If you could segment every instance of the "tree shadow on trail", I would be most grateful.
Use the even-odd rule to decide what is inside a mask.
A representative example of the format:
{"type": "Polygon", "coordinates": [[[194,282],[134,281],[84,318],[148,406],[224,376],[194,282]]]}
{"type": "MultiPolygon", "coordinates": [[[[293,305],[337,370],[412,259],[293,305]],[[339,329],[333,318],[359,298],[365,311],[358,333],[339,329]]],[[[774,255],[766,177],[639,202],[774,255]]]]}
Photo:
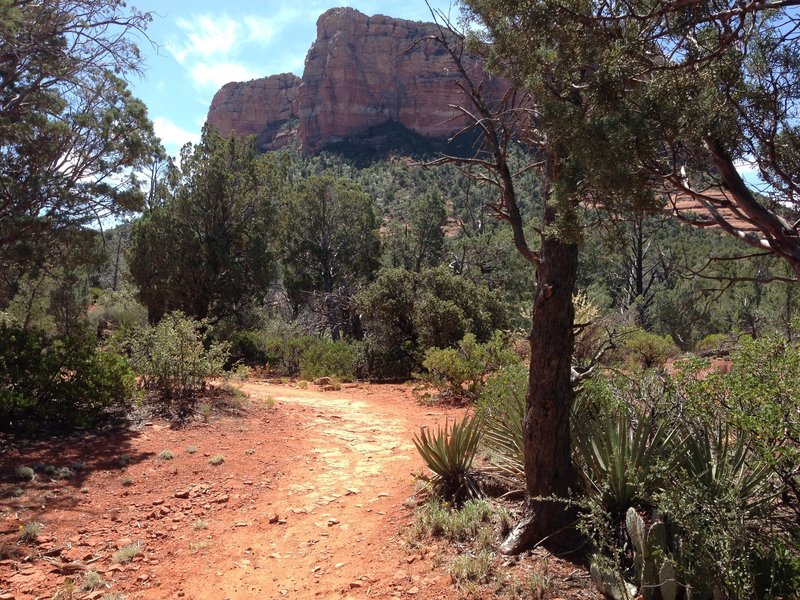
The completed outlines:
{"type": "Polygon", "coordinates": [[[0,517],[5,513],[20,513],[20,518],[25,519],[23,513],[29,513],[37,519],[46,520],[48,513],[55,511],[78,511],[91,514],[92,510],[85,486],[91,474],[98,471],[117,473],[122,479],[127,468],[153,458],[155,453],[134,450],[133,439],[139,436],[139,432],[122,426],[91,432],[81,431],[32,439],[0,434],[0,517]]]}

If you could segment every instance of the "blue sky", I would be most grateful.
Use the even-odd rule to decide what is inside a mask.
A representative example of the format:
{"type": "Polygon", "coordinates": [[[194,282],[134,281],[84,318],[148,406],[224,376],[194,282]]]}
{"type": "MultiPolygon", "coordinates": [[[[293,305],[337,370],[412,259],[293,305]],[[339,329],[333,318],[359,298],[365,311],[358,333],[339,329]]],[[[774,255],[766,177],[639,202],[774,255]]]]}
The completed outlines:
{"type": "MultiPolygon", "coordinates": [[[[131,83],[134,93],[146,103],[157,133],[170,154],[175,155],[184,143],[197,141],[214,93],[228,81],[241,81],[286,72],[302,75],[305,54],[316,37],[316,19],[327,9],[339,6],[351,6],[369,15],[380,14],[407,19],[430,21],[430,12],[424,0],[274,0],[221,2],[217,0],[133,0],[129,3],[154,15],[147,33],[151,41],[141,40],[139,45],[146,62],[144,78],[133,77],[131,83]]],[[[431,6],[457,17],[457,7],[448,0],[430,0],[431,6]]]]}

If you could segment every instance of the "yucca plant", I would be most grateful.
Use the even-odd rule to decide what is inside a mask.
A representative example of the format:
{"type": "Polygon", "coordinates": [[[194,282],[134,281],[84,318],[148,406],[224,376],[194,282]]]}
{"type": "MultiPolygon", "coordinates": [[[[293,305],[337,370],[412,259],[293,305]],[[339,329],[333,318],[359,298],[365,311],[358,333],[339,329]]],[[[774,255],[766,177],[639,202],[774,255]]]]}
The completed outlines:
{"type": "Polygon", "coordinates": [[[528,368],[521,364],[515,364],[504,367],[488,378],[476,405],[476,418],[480,418],[483,431],[481,443],[490,466],[488,470],[514,487],[525,487],[523,430],[522,423],[526,407],[526,397],[528,385],[528,368]]]}
{"type": "Polygon", "coordinates": [[[515,483],[524,485],[525,480],[524,461],[523,427],[522,423],[525,411],[525,398],[521,402],[511,401],[505,404],[502,409],[490,412],[485,415],[483,421],[483,444],[489,452],[489,463],[496,474],[515,483]]]}
{"type": "Polygon", "coordinates": [[[775,495],[769,487],[771,472],[770,467],[753,452],[747,435],[740,432],[734,437],[728,425],[719,422],[716,427],[704,428],[687,434],[682,445],[683,457],[681,464],[687,476],[702,490],[715,498],[725,498],[734,503],[738,513],[746,517],[751,517],[764,508],[775,495]]]}
{"type": "Polygon", "coordinates": [[[480,492],[472,470],[472,465],[481,437],[481,428],[478,420],[467,417],[460,422],[454,421],[451,428],[447,422],[444,427],[438,426],[434,433],[426,427],[422,427],[419,434],[414,436],[413,441],[418,451],[433,475],[427,478],[436,493],[447,499],[459,502],[466,498],[474,498],[479,496],[480,492]]]}
{"type": "Polygon", "coordinates": [[[576,464],[588,495],[602,505],[610,514],[620,518],[646,488],[653,488],[656,483],[653,479],[656,464],[672,455],[671,446],[677,430],[660,424],[647,409],[635,410],[625,406],[613,410],[599,411],[573,418],[573,445],[576,464]]]}

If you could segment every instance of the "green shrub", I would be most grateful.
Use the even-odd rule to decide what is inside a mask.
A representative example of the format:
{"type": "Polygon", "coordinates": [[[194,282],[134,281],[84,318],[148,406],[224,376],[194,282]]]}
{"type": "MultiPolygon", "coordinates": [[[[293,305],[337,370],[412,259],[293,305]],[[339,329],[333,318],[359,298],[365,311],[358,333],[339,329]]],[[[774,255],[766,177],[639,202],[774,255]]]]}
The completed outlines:
{"type": "Polygon", "coordinates": [[[306,350],[317,342],[318,338],[308,336],[304,337],[292,337],[288,338],[274,337],[265,340],[264,345],[265,361],[272,373],[279,376],[290,377],[296,377],[300,375],[301,363],[306,350]]]}
{"type": "Polygon", "coordinates": [[[357,376],[356,370],[360,352],[360,348],[358,344],[341,341],[333,341],[325,339],[319,339],[307,347],[303,353],[300,362],[299,374],[304,379],[311,380],[324,376],[335,377],[344,381],[353,381],[357,376]]]}
{"type": "Polygon", "coordinates": [[[130,349],[132,363],[139,374],[146,389],[154,390],[164,399],[183,399],[191,397],[204,386],[207,379],[220,376],[228,354],[228,343],[211,343],[207,349],[204,344],[204,338],[209,332],[209,325],[204,321],[192,321],[179,312],[166,315],[156,326],[141,328],[134,332],[128,341],[130,349]]]}
{"type": "Polygon", "coordinates": [[[640,330],[634,329],[621,338],[616,356],[629,367],[635,367],[646,369],[663,367],[669,359],[678,355],[679,350],[671,338],[667,336],[661,336],[640,330]]]}
{"type": "Polygon", "coordinates": [[[137,300],[133,289],[125,288],[118,290],[100,290],[88,312],[88,319],[94,330],[99,331],[108,328],[113,330],[122,329],[128,329],[147,324],[147,309],[137,300]]]}
{"type": "Polygon", "coordinates": [[[516,356],[510,348],[504,335],[498,332],[487,344],[477,343],[475,336],[468,332],[460,342],[458,348],[431,348],[425,354],[423,365],[426,371],[420,378],[436,386],[442,395],[475,399],[480,394],[486,375],[506,365],[516,364],[517,360],[516,356]]]}
{"type": "Polygon", "coordinates": [[[30,467],[26,466],[20,466],[15,469],[15,476],[19,479],[25,481],[30,481],[34,479],[36,475],[34,469],[30,467]]]}
{"type": "Polygon", "coordinates": [[[51,424],[71,426],[90,426],[103,418],[109,408],[126,406],[134,395],[135,385],[134,374],[124,359],[116,353],[100,350],[96,346],[96,338],[86,333],[50,338],[41,333],[0,325],[0,418],[3,426],[16,427],[23,422],[35,427],[51,424]]]}
{"type": "Polygon", "coordinates": [[[695,345],[695,351],[704,356],[724,356],[730,354],[736,343],[731,335],[726,334],[714,333],[706,336],[695,345]]]}
{"type": "Polygon", "coordinates": [[[621,589],[623,578],[631,582],[634,571],[640,582],[655,585],[655,568],[675,569],[675,580],[695,597],[760,598],[792,597],[800,576],[800,543],[791,510],[797,510],[798,421],[800,414],[800,353],[797,346],[777,337],[742,341],[731,357],[733,364],[730,373],[708,372],[707,362],[694,359],[677,362],[675,377],[651,374],[636,382],[630,380],[594,381],[587,387],[573,425],[575,461],[586,484],[582,523],[601,555],[594,560],[600,579],[621,589]],[[625,520],[645,523],[633,528],[620,522],[622,510],[631,516],[625,520]],[[643,551],[645,537],[655,545],[643,551]]]}
{"type": "Polygon", "coordinates": [[[405,378],[420,367],[426,350],[433,347],[443,348],[453,346],[468,333],[473,333],[479,342],[487,342],[495,330],[504,328],[508,323],[506,307],[498,294],[440,266],[417,273],[403,269],[384,269],[375,281],[356,298],[356,309],[363,314],[367,340],[365,354],[370,377],[383,378],[405,378]]]}
{"type": "Polygon", "coordinates": [[[671,458],[672,444],[678,430],[661,422],[650,407],[619,406],[616,410],[587,411],[572,420],[572,434],[574,453],[574,460],[584,484],[584,493],[603,508],[616,520],[620,521],[628,508],[639,503],[646,503],[658,489],[660,463],[671,458]]]}
{"type": "Polygon", "coordinates": [[[233,363],[240,361],[246,365],[253,366],[262,366],[268,363],[269,357],[267,349],[268,345],[268,341],[262,332],[253,330],[246,331],[236,331],[230,340],[231,345],[230,350],[230,359],[233,363]]]}

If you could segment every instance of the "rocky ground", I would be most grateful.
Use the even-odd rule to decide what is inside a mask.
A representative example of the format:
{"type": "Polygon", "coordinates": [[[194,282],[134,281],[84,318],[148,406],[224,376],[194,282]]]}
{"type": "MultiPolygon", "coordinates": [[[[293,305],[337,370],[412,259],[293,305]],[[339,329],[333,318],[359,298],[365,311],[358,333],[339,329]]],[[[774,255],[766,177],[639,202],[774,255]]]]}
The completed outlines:
{"type": "MultiPolygon", "coordinates": [[[[0,599],[67,598],[189,599],[262,598],[456,598],[464,595],[455,589],[444,566],[454,549],[434,545],[412,548],[405,533],[414,519],[415,489],[413,473],[423,469],[410,438],[423,425],[434,426],[461,415],[465,409],[420,406],[406,386],[351,384],[336,392],[250,381],[242,386],[249,397],[240,415],[212,415],[176,429],[159,420],[109,434],[76,436],[36,443],[15,442],[0,450],[0,599]],[[34,479],[20,478],[19,467],[34,468],[34,479]],[[27,527],[31,540],[19,542],[27,527]]],[[[547,558],[548,598],[591,597],[585,570],[551,557],[547,558]]],[[[519,576],[545,559],[541,551],[520,560],[496,558],[497,568],[519,576]]],[[[488,587],[476,593],[478,597],[496,597],[488,587]]]]}

